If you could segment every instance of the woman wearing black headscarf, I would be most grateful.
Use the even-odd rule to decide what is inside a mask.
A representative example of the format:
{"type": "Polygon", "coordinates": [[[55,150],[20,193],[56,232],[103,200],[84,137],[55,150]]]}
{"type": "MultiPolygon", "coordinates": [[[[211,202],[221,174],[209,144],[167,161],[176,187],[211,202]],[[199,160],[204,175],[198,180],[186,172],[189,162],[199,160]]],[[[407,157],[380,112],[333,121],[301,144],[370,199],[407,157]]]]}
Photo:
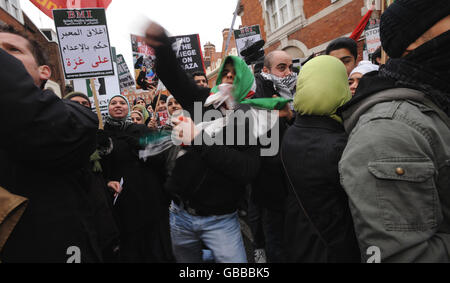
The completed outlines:
{"type": "Polygon", "coordinates": [[[118,95],[111,99],[109,106],[109,115],[106,119],[103,139],[110,140],[110,146],[106,146],[102,151],[104,172],[108,185],[114,192],[114,212],[121,235],[120,256],[120,262],[172,262],[172,256],[169,231],[168,212],[169,203],[163,192],[162,182],[164,175],[157,158],[149,159],[145,162],[139,159],[140,139],[151,134],[150,130],[144,125],[133,124],[129,117],[129,104],[125,97],[118,95]]]}

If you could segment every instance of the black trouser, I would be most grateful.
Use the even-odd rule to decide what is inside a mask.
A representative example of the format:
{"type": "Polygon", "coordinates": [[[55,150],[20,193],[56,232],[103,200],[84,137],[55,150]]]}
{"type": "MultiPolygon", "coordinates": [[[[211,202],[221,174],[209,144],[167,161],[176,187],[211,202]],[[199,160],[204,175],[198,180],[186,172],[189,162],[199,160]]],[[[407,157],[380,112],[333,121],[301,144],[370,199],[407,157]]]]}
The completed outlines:
{"type": "Polygon", "coordinates": [[[249,225],[253,235],[254,241],[253,240],[254,249],[258,249],[265,248],[268,262],[276,263],[277,262],[286,262],[284,247],[284,213],[280,211],[269,209],[256,204],[250,199],[249,202],[249,225]]]}

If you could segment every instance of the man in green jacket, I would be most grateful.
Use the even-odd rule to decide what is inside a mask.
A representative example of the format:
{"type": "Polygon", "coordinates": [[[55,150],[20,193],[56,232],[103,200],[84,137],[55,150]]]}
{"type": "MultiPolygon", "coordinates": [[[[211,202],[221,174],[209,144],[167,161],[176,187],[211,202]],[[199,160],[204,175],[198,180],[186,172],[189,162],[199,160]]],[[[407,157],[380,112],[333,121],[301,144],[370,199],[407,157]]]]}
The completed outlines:
{"type": "Polygon", "coordinates": [[[370,73],[363,78],[352,101],[341,109],[349,137],[349,141],[340,163],[341,182],[348,196],[363,262],[450,262],[450,73],[449,69],[450,57],[450,2],[446,0],[427,1],[423,0],[396,0],[382,16],[380,30],[382,44],[390,59],[379,73],[370,73]]]}

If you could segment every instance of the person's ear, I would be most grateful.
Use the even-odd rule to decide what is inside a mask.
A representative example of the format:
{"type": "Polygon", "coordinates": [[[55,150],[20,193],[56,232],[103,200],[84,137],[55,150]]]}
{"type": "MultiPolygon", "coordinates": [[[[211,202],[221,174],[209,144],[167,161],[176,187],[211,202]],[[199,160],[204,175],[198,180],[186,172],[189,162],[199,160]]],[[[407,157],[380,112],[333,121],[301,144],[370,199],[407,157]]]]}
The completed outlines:
{"type": "Polygon", "coordinates": [[[47,65],[41,65],[43,66],[39,66],[39,77],[41,81],[47,81],[51,76],[51,70],[49,66],[47,65]]]}
{"type": "Polygon", "coordinates": [[[270,71],[265,65],[262,70],[265,74],[266,73],[270,74],[270,71]]]}

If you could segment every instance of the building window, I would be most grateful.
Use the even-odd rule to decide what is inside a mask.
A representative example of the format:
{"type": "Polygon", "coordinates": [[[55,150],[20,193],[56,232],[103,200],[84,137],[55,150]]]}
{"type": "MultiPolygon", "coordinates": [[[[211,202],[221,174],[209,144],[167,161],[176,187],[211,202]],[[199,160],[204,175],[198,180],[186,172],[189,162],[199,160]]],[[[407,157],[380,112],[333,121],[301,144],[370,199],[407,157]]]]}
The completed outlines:
{"type": "Polygon", "coordinates": [[[270,28],[272,32],[283,26],[289,22],[296,17],[300,15],[300,8],[297,0],[266,0],[265,5],[267,16],[269,22],[270,28]]]}
{"type": "Polygon", "coordinates": [[[0,6],[4,9],[15,18],[20,22],[23,23],[23,19],[21,13],[20,4],[18,0],[0,0],[0,6]]]}
{"type": "Polygon", "coordinates": [[[269,18],[271,30],[274,30],[278,28],[278,15],[276,7],[276,0],[267,0],[266,3],[267,11],[269,18]]]}
{"type": "Polygon", "coordinates": [[[296,17],[300,15],[300,1],[298,0],[290,0],[290,6],[293,12],[293,16],[296,17]]]}

